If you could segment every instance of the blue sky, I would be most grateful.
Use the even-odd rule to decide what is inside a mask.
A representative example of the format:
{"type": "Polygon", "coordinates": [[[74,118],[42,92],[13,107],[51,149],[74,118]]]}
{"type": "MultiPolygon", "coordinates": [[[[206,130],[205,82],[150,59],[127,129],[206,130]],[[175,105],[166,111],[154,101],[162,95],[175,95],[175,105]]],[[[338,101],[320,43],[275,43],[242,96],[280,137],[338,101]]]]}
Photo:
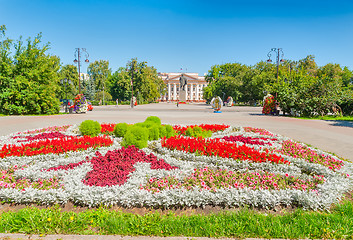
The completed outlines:
{"type": "MultiPolygon", "coordinates": [[[[146,61],[160,72],[176,72],[183,68],[190,72],[206,73],[212,65],[233,62],[251,65],[266,59],[271,48],[283,48],[285,59],[299,60],[310,54],[314,55],[319,66],[329,63],[338,63],[353,70],[353,0],[338,0],[334,1],[318,0],[295,1],[277,0],[232,0],[205,1],[195,0],[164,1],[154,0],[115,0],[79,0],[75,1],[61,0],[0,0],[0,25],[5,24],[7,28],[7,36],[16,40],[21,34],[24,39],[35,36],[41,31],[43,35],[43,41],[51,43],[50,53],[59,56],[63,64],[73,64],[75,47],[86,48],[90,55],[89,60],[109,60],[111,69],[115,71],[118,67],[125,66],[128,60],[137,57],[139,61],[146,61]]],[[[86,71],[87,64],[83,64],[83,71],[86,71]]]]}

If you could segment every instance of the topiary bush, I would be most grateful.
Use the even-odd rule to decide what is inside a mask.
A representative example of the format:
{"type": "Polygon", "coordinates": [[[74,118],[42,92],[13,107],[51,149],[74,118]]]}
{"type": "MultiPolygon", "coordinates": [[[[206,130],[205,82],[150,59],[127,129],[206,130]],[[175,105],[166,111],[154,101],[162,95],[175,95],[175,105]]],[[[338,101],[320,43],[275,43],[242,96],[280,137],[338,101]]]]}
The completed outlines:
{"type": "Polygon", "coordinates": [[[176,133],[172,126],[170,125],[164,125],[166,130],[166,134],[165,137],[168,138],[169,138],[176,135],[176,133]]]}
{"type": "Polygon", "coordinates": [[[115,133],[113,134],[117,137],[124,137],[124,136],[126,133],[128,129],[129,125],[126,123],[120,123],[116,124],[116,125],[113,132],[115,133]]]}
{"type": "Polygon", "coordinates": [[[148,122],[152,122],[156,124],[161,125],[161,121],[160,118],[159,118],[156,116],[150,116],[146,118],[145,123],[148,122]]]}
{"type": "Polygon", "coordinates": [[[212,132],[207,130],[205,130],[198,126],[193,126],[195,127],[188,127],[186,131],[185,130],[185,135],[187,136],[194,137],[198,137],[207,138],[212,136],[212,132]]]}
{"type": "Polygon", "coordinates": [[[147,143],[149,136],[149,134],[148,129],[143,127],[134,125],[128,128],[126,134],[125,132],[123,143],[122,141],[122,146],[128,147],[133,145],[138,148],[143,148],[147,147],[147,143]]]}
{"type": "Polygon", "coordinates": [[[165,125],[160,125],[159,128],[159,133],[160,137],[165,137],[167,133],[165,125]]]}
{"type": "Polygon", "coordinates": [[[149,132],[149,140],[157,140],[161,137],[160,135],[159,126],[157,124],[153,124],[153,125],[147,128],[149,132]]]}
{"type": "Polygon", "coordinates": [[[82,135],[87,136],[87,135],[92,136],[96,136],[100,134],[101,130],[101,126],[99,122],[91,120],[86,120],[82,122],[79,127],[79,131],[80,131],[82,135]]]}

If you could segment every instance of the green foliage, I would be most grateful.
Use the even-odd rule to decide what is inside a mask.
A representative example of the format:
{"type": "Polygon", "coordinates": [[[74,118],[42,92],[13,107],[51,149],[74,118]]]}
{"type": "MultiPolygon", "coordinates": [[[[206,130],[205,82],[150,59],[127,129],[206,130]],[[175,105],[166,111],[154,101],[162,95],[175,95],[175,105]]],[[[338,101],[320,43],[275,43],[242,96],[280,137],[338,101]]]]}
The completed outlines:
{"type": "Polygon", "coordinates": [[[208,214],[194,214],[190,215],[180,214],[170,211],[163,215],[152,209],[150,213],[142,215],[114,211],[106,208],[90,209],[81,212],[65,211],[58,206],[41,209],[29,207],[15,211],[1,212],[0,225],[0,232],[34,234],[76,234],[80,235],[91,234],[101,235],[152,236],[178,236],[222,238],[261,238],[270,239],[274,238],[297,239],[350,239],[353,234],[353,202],[345,200],[345,201],[333,207],[330,212],[322,211],[305,211],[298,209],[289,212],[285,209],[277,214],[272,211],[257,211],[245,208],[241,208],[237,211],[208,214]]]}
{"type": "Polygon", "coordinates": [[[125,135],[124,134],[124,139],[122,143],[122,146],[126,146],[125,147],[133,145],[138,148],[143,148],[147,147],[147,143],[149,136],[148,129],[140,126],[132,125],[134,126],[129,127],[125,135]]]}
{"type": "Polygon", "coordinates": [[[212,136],[212,132],[207,130],[203,130],[202,128],[198,126],[193,126],[195,127],[188,127],[186,131],[185,130],[185,135],[187,136],[194,137],[198,138],[197,137],[207,138],[212,136]]]}
{"type": "Polygon", "coordinates": [[[156,116],[150,116],[146,118],[145,122],[152,122],[156,124],[161,125],[161,121],[160,118],[159,118],[156,116]]]}
{"type": "Polygon", "coordinates": [[[111,70],[109,68],[109,61],[103,60],[98,60],[100,61],[95,61],[92,63],[90,63],[87,69],[87,71],[90,76],[90,78],[94,80],[94,84],[96,89],[102,90],[104,86],[105,90],[107,90],[107,86],[108,78],[109,78],[111,74],[111,70]]]}
{"type": "Polygon", "coordinates": [[[66,65],[61,67],[61,68],[59,72],[59,79],[62,80],[66,78],[66,79],[70,81],[70,83],[66,83],[60,84],[60,88],[58,94],[61,100],[62,99],[74,99],[74,98],[78,93],[78,74],[77,67],[74,65],[68,64],[66,65]]]}
{"type": "Polygon", "coordinates": [[[152,102],[165,92],[165,85],[161,79],[158,76],[157,70],[153,67],[148,66],[146,62],[138,62],[137,59],[131,59],[127,64],[125,68],[120,68],[113,74],[109,80],[110,92],[113,98],[125,101],[130,99],[132,95],[132,89],[131,80],[133,83],[133,94],[137,99],[138,103],[146,101],[148,102],[152,102]]]}
{"type": "Polygon", "coordinates": [[[127,123],[120,123],[116,124],[116,125],[114,129],[114,135],[117,137],[124,137],[124,136],[126,133],[129,126],[127,123]]]}
{"type": "Polygon", "coordinates": [[[156,124],[155,124],[151,125],[151,126],[147,128],[149,132],[149,140],[156,140],[160,139],[161,136],[160,135],[159,126],[156,124]]]}
{"type": "Polygon", "coordinates": [[[266,62],[260,62],[253,66],[247,66],[236,63],[228,63],[220,65],[215,65],[211,67],[205,79],[210,83],[204,90],[204,97],[208,102],[215,96],[224,96],[224,101],[228,96],[232,96],[234,100],[246,103],[253,105],[255,103],[263,100],[263,97],[269,93],[277,97],[281,110],[286,113],[294,113],[306,116],[325,115],[329,113],[342,114],[350,115],[352,111],[351,108],[353,100],[353,72],[346,67],[342,67],[338,64],[330,63],[318,68],[314,56],[310,55],[305,58],[298,61],[293,61],[287,60],[279,64],[277,80],[277,65],[266,62]]]}
{"type": "Polygon", "coordinates": [[[120,123],[116,125],[114,130],[114,134],[119,137],[124,137],[123,146],[135,145],[140,148],[143,148],[147,146],[147,140],[157,140],[163,137],[168,137],[175,136],[175,132],[172,126],[168,125],[161,125],[161,121],[158,117],[154,116],[150,116],[143,122],[137,123],[132,126],[129,126],[125,123],[120,123]],[[142,133],[138,133],[141,129],[142,133]],[[132,136],[137,133],[137,136],[132,136]]]}
{"type": "Polygon", "coordinates": [[[95,99],[97,90],[96,89],[96,85],[94,79],[90,77],[89,79],[83,81],[82,86],[83,84],[83,90],[84,94],[88,100],[93,101],[97,100],[95,99]]]}
{"type": "MultiPolygon", "coordinates": [[[[104,104],[108,104],[106,103],[112,100],[112,96],[106,91],[104,91],[104,99],[103,98],[103,91],[98,91],[100,92],[96,92],[95,99],[97,101],[101,101],[103,105],[103,100],[104,100],[104,104]]],[[[115,103],[116,105],[116,102],[115,103]]]]}
{"type": "Polygon", "coordinates": [[[176,135],[176,133],[172,126],[170,125],[164,125],[165,127],[166,133],[165,137],[168,138],[176,135]]]}
{"type": "Polygon", "coordinates": [[[85,120],[80,124],[79,129],[82,135],[86,136],[87,135],[92,136],[96,136],[100,134],[101,130],[101,124],[100,126],[99,122],[91,120],[85,120]]]}
{"type": "Polygon", "coordinates": [[[160,137],[166,137],[167,133],[166,126],[164,125],[160,125],[159,127],[159,131],[160,137]]]}
{"type": "Polygon", "coordinates": [[[59,82],[58,71],[60,67],[60,59],[55,56],[48,55],[49,44],[41,45],[41,33],[32,41],[30,38],[24,43],[21,38],[15,42],[9,39],[1,39],[5,37],[5,27],[1,25],[0,30],[0,113],[7,114],[54,114],[58,113],[60,104],[55,93],[59,90],[59,82]],[[13,50],[14,54],[10,55],[13,50]]]}

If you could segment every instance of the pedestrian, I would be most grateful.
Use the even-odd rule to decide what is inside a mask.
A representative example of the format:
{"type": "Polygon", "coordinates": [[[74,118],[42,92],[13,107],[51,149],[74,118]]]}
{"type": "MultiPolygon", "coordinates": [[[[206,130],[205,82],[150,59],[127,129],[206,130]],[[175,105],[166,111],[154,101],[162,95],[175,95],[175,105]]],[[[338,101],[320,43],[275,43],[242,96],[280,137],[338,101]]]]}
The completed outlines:
{"type": "Polygon", "coordinates": [[[116,100],[116,107],[118,107],[118,97],[116,100]]]}
{"type": "Polygon", "coordinates": [[[179,105],[179,101],[177,101],[177,108],[179,105]]]}

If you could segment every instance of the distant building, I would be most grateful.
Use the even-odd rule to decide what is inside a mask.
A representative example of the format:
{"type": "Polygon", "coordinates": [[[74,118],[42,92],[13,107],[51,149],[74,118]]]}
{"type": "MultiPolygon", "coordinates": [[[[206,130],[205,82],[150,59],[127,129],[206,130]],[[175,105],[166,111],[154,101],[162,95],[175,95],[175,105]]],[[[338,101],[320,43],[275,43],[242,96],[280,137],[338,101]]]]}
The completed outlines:
{"type": "Polygon", "coordinates": [[[87,81],[90,79],[90,75],[86,73],[80,73],[80,80],[87,81]]]}
{"type": "Polygon", "coordinates": [[[186,77],[187,81],[187,86],[185,87],[186,93],[186,97],[187,101],[191,102],[204,102],[203,95],[203,89],[209,84],[205,80],[205,76],[199,76],[198,73],[158,73],[159,77],[163,80],[166,85],[166,89],[167,91],[165,95],[160,97],[160,101],[179,101],[179,92],[180,88],[179,84],[179,80],[182,74],[186,77]]]}

